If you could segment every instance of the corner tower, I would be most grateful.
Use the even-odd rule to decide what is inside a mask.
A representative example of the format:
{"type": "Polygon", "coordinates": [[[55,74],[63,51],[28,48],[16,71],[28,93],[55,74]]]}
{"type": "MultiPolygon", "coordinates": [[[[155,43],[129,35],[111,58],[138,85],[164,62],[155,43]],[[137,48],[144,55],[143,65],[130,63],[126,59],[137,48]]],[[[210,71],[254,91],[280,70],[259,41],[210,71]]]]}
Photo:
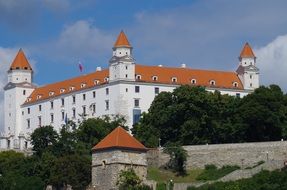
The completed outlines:
{"type": "Polygon", "coordinates": [[[253,90],[259,87],[259,70],[256,66],[256,57],[251,47],[248,43],[245,43],[245,44],[240,54],[239,59],[239,66],[237,70],[236,71],[243,85],[244,89],[251,90],[253,90]]]}
{"type": "Polygon", "coordinates": [[[147,160],[146,156],[147,148],[143,145],[126,131],[122,127],[118,127],[114,130],[95,146],[92,150],[92,185],[95,189],[108,190],[114,190],[118,189],[117,182],[119,175],[122,170],[126,170],[130,168],[133,168],[136,174],[143,180],[145,180],[147,175],[147,160]]]}
{"type": "Polygon", "coordinates": [[[132,56],[132,49],[133,49],[129,42],[127,37],[123,31],[121,31],[114,45],[113,50],[113,55],[109,62],[109,71],[110,75],[109,78],[112,83],[112,81],[121,80],[135,80],[135,64],[134,59],[132,56]]]}
{"type": "Polygon", "coordinates": [[[20,148],[23,149],[25,144],[24,139],[25,138],[22,132],[22,113],[21,106],[36,87],[32,83],[32,78],[33,72],[32,68],[27,59],[22,49],[20,49],[17,54],[8,71],[8,84],[4,88],[4,141],[2,147],[10,149],[16,149],[20,148]]]}

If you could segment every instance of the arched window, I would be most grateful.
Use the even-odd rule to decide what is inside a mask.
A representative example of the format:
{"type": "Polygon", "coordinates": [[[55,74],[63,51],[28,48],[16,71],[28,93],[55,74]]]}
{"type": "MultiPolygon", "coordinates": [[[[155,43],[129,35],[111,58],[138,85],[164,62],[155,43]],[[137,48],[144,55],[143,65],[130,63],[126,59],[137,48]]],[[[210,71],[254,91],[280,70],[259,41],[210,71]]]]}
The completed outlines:
{"type": "Polygon", "coordinates": [[[238,87],[238,83],[237,82],[233,82],[233,87],[237,88],[238,87]]]}
{"type": "Polygon", "coordinates": [[[158,79],[158,77],[156,76],[152,76],[152,80],[155,81],[159,80],[158,79]]]}
{"type": "Polygon", "coordinates": [[[101,82],[98,80],[94,80],[94,84],[97,85],[101,82]]]}
{"type": "Polygon", "coordinates": [[[172,77],[171,79],[172,83],[176,83],[177,81],[177,77],[172,77]]]}
{"type": "Polygon", "coordinates": [[[210,85],[213,86],[216,84],[215,81],[216,80],[210,80],[210,85]]]}
{"type": "Polygon", "coordinates": [[[82,88],[86,87],[86,83],[81,83],[81,88],[82,88]]]}
{"type": "Polygon", "coordinates": [[[109,80],[109,77],[105,77],[104,80],[106,82],[110,81],[109,80]]]}
{"type": "Polygon", "coordinates": [[[136,75],[136,80],[141,80],[141,75],[136,75]]]}
{"type": "Polygon", "coordinates": [[[191,84],[195,85],[196,83],[196,79],[191,79],[191,84]]]}

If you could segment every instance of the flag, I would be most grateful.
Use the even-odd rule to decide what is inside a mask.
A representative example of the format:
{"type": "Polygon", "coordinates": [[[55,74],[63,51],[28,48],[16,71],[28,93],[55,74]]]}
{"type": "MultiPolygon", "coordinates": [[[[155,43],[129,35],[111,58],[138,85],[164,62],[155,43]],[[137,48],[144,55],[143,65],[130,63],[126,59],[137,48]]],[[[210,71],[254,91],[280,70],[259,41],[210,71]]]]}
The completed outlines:
{"type": "Polygon", "coordinates": [[[83,70],[83,66],[81,62],[79,60],[79,67],[81,73],[83,70]]]}

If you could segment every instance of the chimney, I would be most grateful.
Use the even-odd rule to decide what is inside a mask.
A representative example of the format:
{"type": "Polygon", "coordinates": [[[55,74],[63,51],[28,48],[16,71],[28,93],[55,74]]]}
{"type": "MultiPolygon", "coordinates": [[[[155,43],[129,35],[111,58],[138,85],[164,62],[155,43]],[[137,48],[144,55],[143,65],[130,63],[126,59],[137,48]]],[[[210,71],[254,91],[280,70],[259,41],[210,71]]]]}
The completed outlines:
{"type": "Polygon", "coordinates": [[[103,69],[101,67],[97,67],[96,70],[97,71],[101,71],[103,69]]]}
{"type": "Polygon", "coordinates": [[[181,68],[186,68],[186,64],[182,63],[184,64],[181,64],[181,68]]]}

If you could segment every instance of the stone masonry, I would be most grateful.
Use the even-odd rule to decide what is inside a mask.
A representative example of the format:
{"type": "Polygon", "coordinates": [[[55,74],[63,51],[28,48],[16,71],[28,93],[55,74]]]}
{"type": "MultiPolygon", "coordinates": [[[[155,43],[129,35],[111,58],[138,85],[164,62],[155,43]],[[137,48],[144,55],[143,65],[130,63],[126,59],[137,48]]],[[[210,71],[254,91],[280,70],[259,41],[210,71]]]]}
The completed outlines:
{"type": "MultiPolygon", "coordinates": [[[[187,160],[187,169],[196,168],[204,168],[205,165],[209,164],[213,164],[219,167],[226,165],[237,165],[243,168],[255,166],[259,161],[279,161],[284,162],[287,158],[287,141],[277,141],[275,142],[246,143],[230,144],[202,145],[186,146],[183,148],[187,150],[189,156],[187,160]]],[[[167,163],[169,159],[168,155],[163,153],[162,149],[158,150],[153,149],[148,151],[148,165],[158,167],[162,166],[167,163]]]]}

